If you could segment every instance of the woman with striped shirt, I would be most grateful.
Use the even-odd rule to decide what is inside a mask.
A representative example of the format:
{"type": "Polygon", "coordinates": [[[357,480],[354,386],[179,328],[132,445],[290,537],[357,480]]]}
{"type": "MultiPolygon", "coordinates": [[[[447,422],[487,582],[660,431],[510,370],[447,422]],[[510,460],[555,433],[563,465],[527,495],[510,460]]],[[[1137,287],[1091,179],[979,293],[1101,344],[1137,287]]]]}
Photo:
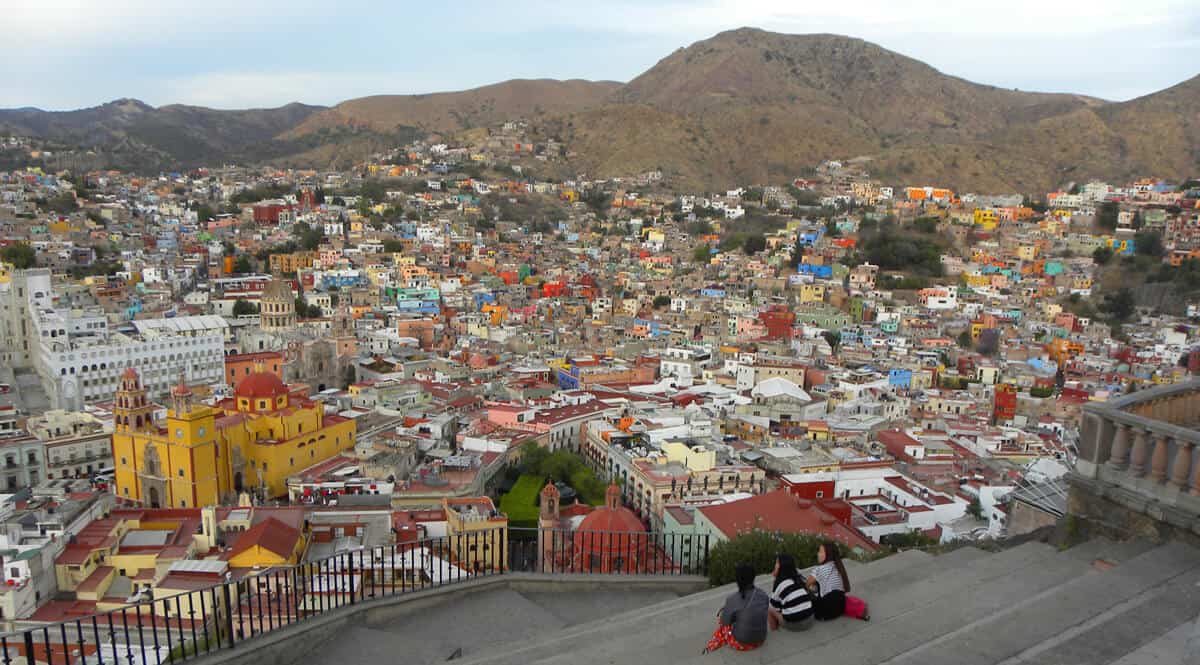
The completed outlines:
{"type": "Polygon", "coordinates": [[[794,558],[789,554],[781,553],[777,556],[774,572],[774,584],[768,617],[771,629],[776,630],[781,626],[790,631],[800,631],[809,629],[813,623],[813,604],[804,580],[796,567],[794,558]]]}
{"type": "Polygon", "coordinates": [[[825,543],[818,548],[818,565],[812,569],[808,581],[817,597],[814,603],[814,613],[817,620],[831,620],[842,616],[846,609],[846,594],[851,587],[837,546],[833,543],[825,543]]]}

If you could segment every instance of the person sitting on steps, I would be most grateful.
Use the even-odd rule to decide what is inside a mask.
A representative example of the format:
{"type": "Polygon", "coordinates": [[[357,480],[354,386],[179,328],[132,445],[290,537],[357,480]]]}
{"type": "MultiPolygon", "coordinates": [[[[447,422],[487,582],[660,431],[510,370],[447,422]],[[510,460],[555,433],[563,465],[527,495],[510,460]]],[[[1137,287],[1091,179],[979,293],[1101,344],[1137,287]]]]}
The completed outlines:
{"type": "Polygon", "coordinates": [[[771,631],[782,627],[790,631],[799,631],[808,630],[813,624],[813,604],[804,579],[796,567],[794,557],[786,552],[777,555],[774,571],[774,583],[768,617],[771,631]]]}
{"type": "Polygon", "coordinates": [[[755,574],[753,569],[748,563],[739,563],[735,569],[735,577],[738,589],[726,599],[725,604],[718,614],[717,627],[702,653],[706,654],[727,645],[739,651],[747,651],[760,647],[767,637],[769,597],[765,592],[757,588],[754,583],[755,574]]]}

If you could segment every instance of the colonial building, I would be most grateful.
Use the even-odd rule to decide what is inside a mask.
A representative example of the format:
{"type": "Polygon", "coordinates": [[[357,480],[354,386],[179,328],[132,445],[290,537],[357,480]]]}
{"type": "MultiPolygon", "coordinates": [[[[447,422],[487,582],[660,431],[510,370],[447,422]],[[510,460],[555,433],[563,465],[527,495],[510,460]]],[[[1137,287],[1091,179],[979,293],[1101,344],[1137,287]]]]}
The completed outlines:
{"type": "Polygon", "coordinates": [[[164,419],[155,419],[156,404],[149,402],[136,370],[125,370],[114,408],[113,452],[116,470],[116,492],[119,498],[153,507],[197,507],[219,504],[246,490],[264,499],[285,495],[288,475],[353,448],[356,423],[340,416],[325,414],[323,403],[307,399],[307,387],[289,387],[274,374],[261,370],[238,382],[234,395],[211,406],[195,404],[191,390],[182,382],[172,390],[171,404],[164,419]]]}
{"type": "Polygon", "coordinates": [[[261,329],[266,330],[280,330],[293,328],[296,324],[295,300],[289,282],[285,280],[272,280],[264,290],[260,302],[261,329]]]}

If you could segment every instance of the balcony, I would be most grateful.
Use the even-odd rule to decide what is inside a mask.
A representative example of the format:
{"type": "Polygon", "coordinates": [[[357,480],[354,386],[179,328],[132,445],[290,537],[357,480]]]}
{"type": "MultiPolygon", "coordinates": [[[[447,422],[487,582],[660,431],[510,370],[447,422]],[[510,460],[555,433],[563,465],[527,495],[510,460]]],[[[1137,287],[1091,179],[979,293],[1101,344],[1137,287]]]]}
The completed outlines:
{"type": "Polygon", "coordinates": [[[1200,379],[1189,382],[1156,387],[1084,407],[1077,462],[1073,482],[1088,489],[1090,493],[1172,526],[1190,530],[1200,528],[1200,422],[1200,379]]]}

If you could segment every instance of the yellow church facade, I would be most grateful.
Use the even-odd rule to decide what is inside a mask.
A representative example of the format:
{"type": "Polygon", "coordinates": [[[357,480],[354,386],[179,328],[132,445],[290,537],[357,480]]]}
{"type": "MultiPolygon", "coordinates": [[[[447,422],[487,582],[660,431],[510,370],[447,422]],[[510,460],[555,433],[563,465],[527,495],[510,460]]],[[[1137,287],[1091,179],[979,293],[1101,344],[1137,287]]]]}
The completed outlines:
{"type": "Polygon", "coordinates": [[[265,499],[286,495],[286,478],[299,471],[354,448],[356,428],[353,420],[324,413],[324,404],[308,399],[303,389],[292,390],[272,373],[260,371],[239,382],[234,396],[210,406],[194,403],[191,391],[182,383],[174,389],[165,419],[155,420],[156,405],[149,403],[136,371],[131,368],[124,373],[113,408],[114,420],[113,449],[117,497],[149,507],[192,508],[231,502],[238,494],[249,491],[265,499]]]}

